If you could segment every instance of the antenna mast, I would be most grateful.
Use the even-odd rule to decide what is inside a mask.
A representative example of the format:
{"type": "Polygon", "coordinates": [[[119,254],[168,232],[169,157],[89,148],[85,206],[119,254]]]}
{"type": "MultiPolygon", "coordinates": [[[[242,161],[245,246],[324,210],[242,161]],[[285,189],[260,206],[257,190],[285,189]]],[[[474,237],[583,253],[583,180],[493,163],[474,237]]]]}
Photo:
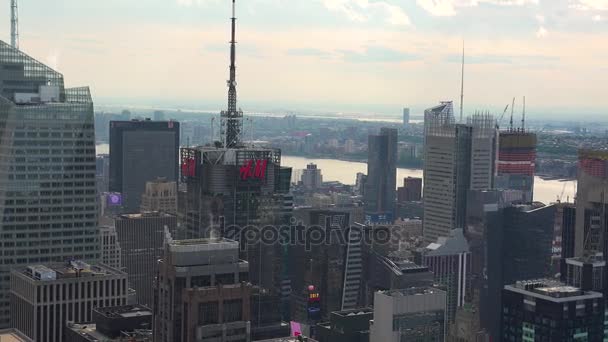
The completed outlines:
{"type": "Polygon", "coordinates": [[[462,62],[461,81],[461,85],[460,104],[460,121],[462,124],[463,120],[463,108],[464,88],[464,72],[465,54],[464,45],[464,41],[463,39],[462,52],[462,62]]]}
{"type": "Polygon", "coordinates": [[[511,111],[510,120],[510,131],[513,131],[513,118],[514,110],[515,96],[512,101],[511,111]]]}
{"type": "Polygon", "coordinates": [[[227,82],[228,88],[228,105],[227,110],[221,112],[221,129],[222,141],[225,148],[234,148],[240,146],[241,142],[242,123],[243,117],[243,112],[237,109],[236,70],[236,65],[235,61],[236,57],[236,21],[235,0],[232,0],[232,16],[231,20],[232,28],[231,32],[230,53],[230,78],[227,82]]]}
{"type": "Polygon", "coordinates": [[[11,0],[11,46],[17,49],[19,49],[19,44],[18,23],[18,11],[17,0],[11,0]]]}
{"type": "Polygon", "coordinates": [[[526,108],[526,99],[524,95],[523,99],[523,103],[522,118],[522,123],[521,128],[523,133],[525,130],[525,126],[526,108]]]}

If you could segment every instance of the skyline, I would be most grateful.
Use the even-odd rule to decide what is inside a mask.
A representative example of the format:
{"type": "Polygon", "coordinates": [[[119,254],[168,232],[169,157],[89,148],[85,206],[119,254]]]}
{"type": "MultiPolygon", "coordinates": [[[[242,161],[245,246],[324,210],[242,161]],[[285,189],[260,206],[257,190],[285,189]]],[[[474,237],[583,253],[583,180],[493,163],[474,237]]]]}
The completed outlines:
{"type": "MultiPolygon", "coordinates": [[[[247,110],[284,108],[297,110],[375,112],[392,111],[399,114],[400,107],[409,106],[417,112],[442,100],[458,102],[460,90],[460,52],[464,38],[466,50],[464,115],[478,109],[501,110],[514,97],[526,96],[529,114],[563,114],[575,111],[599,116],[608,103],[598,85],[608,81],[604,60],[608,52],[601,44],[608,36],[608,0],[419,0],[415,1],[323,0],[252,0],[237,2],[239,106],[247,110]]],[[[90,1],[85,4],[71,0],[48,2],[21,0],[20,5],[20,49],[63,72],[72,85],[90,84],[98,105],[120,104],[225,108],[225,81],[228,75],[229,31],[226,26],[230,16],[229,0],[151,0],[139,8],[136,1],[90,1]]],[[[0,9],[0,39],[9,42],[9,2],[0,9]]]]}

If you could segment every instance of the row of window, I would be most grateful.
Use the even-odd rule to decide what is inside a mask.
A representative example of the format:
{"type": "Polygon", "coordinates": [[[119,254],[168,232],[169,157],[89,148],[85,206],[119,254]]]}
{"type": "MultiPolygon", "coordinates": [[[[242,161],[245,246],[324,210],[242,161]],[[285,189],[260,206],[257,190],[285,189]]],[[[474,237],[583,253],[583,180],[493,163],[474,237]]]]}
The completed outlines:
{"type": "Polygon", "coordinates": [[[46,231],[50,229],[64,229],[88,227],[92,228],[97,227],[97,222],[94,220],[75,222],[71,221],[60,223],[56,223],[51,224],[49,223],[39,224],[35,224],[7,225],[3,225],[1,229],[5,232],[12,231],[38,230],[42,230],[46,231]]]}

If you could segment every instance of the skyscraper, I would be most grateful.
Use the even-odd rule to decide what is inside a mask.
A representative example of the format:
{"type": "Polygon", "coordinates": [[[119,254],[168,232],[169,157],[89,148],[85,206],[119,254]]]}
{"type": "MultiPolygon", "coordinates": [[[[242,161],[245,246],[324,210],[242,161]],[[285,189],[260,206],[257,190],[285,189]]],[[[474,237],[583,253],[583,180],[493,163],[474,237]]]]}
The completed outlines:
{"type": "Polygon", "coordinates": [[[116,217],[115,222],[115,227],[122,254],[122,265],[128,274],[129,284],[136,291],[137,303],[151,307],[153,306],[153,285],[157,271],[157,260],[162,257],[164,244],[165,230],[175,231],[177,224],[176,216],[167,213],[149,212],[140,214],[126,214],[116,217]]]}
{"type": "Polygon", "coordinates": [[[403,187],[400,187],[397,189],[398,201],[400,203],[412,201],[420,201],[422,196],[422,178],[407,177],[403,179],[403,187]]]}
{"type": "Polygon", "coordinates": [[[502,312],[502,341],[550,341],[555,342],[578,341],[604,341],[605,306],[602,293],[591,291],[586,291],[552,280],[542,280],[524,281],[505,286],[503,291],[502,312]]]}
{"type": "Polygon", "coordinates": [[[168,181],[178,182],[179,140],[180,126],[178,122],[170,121],[166,122],[145,120],[146,121],[110,121],[110,181],[109,188],[111,192],[117,192],[122,194],[124,211],[128,213],[134,213],[139,212],[142,194],[145,190],[146,182],[155,180],[160,177],[164,177],[168,181]]]}
{"type": "Polygon", "coordinates": [[[312,163],[309,163],[306,169],[303,170],[302,177],[302,184],[306,190],[313,191],[321,187],[322,183],[322,178],[321,169],[318,169],[316,164],[312,163]]]}
{"type": "Polygon", "coordinates": [[[440,236],[449,236],[451,229],[464,228],[466,216],[467,195],[470,190],[487,190],[493,188],[495,170],[496,144],[496,133],[494,120],[490,115],[482,114],[477,114],[467,119],[467,124],[455,124],[452,102],[444,102],[439,105],[425,111],[424,148],[424,186],[423,190],[424,206],[423,234],[426,242],[433,242],[440,236]]]}
{"type": "Polygon", "coordinates": [[[458,308],[463,307],[469,298],[471,276],[471,255],[468,243],[461,229],[456,229],[451,231],[451,235],[447,238],[443,237],[439,238],[437,242],[429,244],[423,252],[421,264],[428,266],[429,270],[433,273],[436,281],[446,287],[447,291],[446,316],[446,321],[452,323],[458,308]]]}
{"type": "Polygon", "coordinates": [[[396,189],[397,138],[398,134],[397,129],[387,128],[382,128],[379,135],[370,135],[368,141],[368,160],[367,164],[368,168],[366,187],[364,196],[366,220],[371,223],[386,222],[392,222],[395,213],[396,189]]]}
{"type": "Polygon", "coordinates": [[[410,119],[410,108],[403,108],[403,125],[404,127],[408,127],[410,119]]]}
{"type": "MultiPolygon", "coordinates": [[[[293,286],[292,287],[292,320],[305,323],[307,316],[305,302],[308,298],[307,286],[311,285],[315,287],[321,297],[320,306],[320,315],[328,319],[330,312],[342,310],[343,286],[345,272],[347,245],[335,239],[331,239],[330,243],[314,245],[307,249],[302,243],[290,247],[290,253],[289,268],[293,286]]],[[[345,234],[349,226],[350,215],[347,211],[331,210],[312,210],[307,212],[307,216],[302,223],[306,226],[317,226],[323,229],[327,234],[341,234],[345,234]]]]}
{"type": "Polygon", "coordinates": [[[523,131],[510,131],[500,132],[499,137],[498,167],[497,171],[496,184],[497,188],[505,189],[522,190],[524,202],[529,203],[533,201],[534,174],[535,170],[536,150],[537,139],[536,134],[523,131]]]}
{"type": "Polygon", "coordinates": [[[252,288],[248,281],[249,263],[238,258],[239,242],[225,239],[205,239],[173,240],[167,229],[163,258],[159,263],[154,314],[154,341],[167,342],[202,341],[208,340],[219,341],[250,341],[250,303],[252,288]]]}
{"type": "Polygon", "coordinates": [[[96,168],[93,105],[88,87],[65,89],[63,75],[0,40],[0,127],[0,208],[0,234],[2,234],[3,252],[0,258],[0,327],[7,327],[11,318],[8,303],[8,273],[11,268],[36,263],[60,262],[74,258],[92,260],[100,258],[95,177],[96,168]]]}
{"type": "MultiPolygon", "coordinates": [[[[256,227],[261,228],[267,225],[279,225],[289,222],[290,208],[293,200],[290,195],[291,168],[281,167],[281,151],[277,149],[245,145],[241,138],[242,128],[242,111],[237,110],[235,52],[236,46],[235,35],[234,0],[233,3],[230,79],[228,83],[228,109],[221,113],[221,142],[215,146],[204,146],[181,149],[181,177],[187,191],[180,195],[179,213],[185,225],[186,238],[205,238],[222,236],[236,240],[240,238],[239,231],[245,227],[256,227]]],[[[241,257],[250,263],[250,279],[254,284],[270,290],[279,295],[281,291],[281,286],[286,277],[283,261],[285,250],[280,244],[247,243],[243,241],[241,257]]]]}

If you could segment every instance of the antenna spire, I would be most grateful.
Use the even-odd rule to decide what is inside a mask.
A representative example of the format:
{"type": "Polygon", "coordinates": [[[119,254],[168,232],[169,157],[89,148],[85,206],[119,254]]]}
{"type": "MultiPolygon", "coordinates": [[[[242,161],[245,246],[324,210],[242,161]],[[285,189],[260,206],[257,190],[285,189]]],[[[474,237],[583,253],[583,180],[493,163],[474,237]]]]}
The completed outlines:
{"type": "Polygon", "coordinates": [[[462,124],[463,120],[463,108],[464,88],[464,72],[465,54],[464,41],[463,39],[462,46],[462,61],[461,80],[461,84],[460,105],[460,121],[462,124]]]}
{"type": "Polygon", "coordinates": [[[243,115],[242,111],[237,109],[236,68],[236,17],[235,0],[232,0],[231,36],[230,49],[230,77],[227,82],[228,88],[228,105],[227,110],[221,112],[221,131],[223,143],[225,147],[230,148],[238,147],[240,144],[240,138],[242,130],[242,123],[243,115]]]}
{"type": "Polygon", "coordinates": [[[19,49],[19,44],[18,23],[18,11],[17,0],[11,0],[11,46],[17,49],[19,49]]]}
{"type": "Polygon", "coordinates": [[[525,130],[525,126],[526,108],[526,99],[524,95],[523,100],[523,106],[522,115],[522,119],[521,124],[522,122],[521,128],[523,133],[525,130]]]}

